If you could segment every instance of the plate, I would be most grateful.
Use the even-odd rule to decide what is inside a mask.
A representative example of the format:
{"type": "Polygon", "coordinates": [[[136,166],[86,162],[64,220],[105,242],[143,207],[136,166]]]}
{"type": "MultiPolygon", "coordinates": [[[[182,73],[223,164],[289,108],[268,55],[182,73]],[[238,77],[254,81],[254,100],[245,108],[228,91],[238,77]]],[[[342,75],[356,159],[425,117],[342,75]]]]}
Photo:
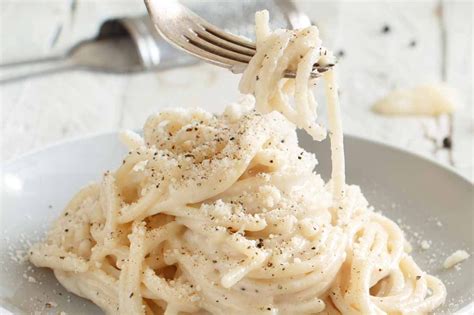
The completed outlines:
{"type": "MultiPolygon", "coordinates": [[[[98,308],[86,300],[69,293],[61,287],[50,270],[37,268],[22,260],[29,245],[42,237],[50,224],[75,193],[83,186],[90,182],[99,180],[103,171],[117,168],[126,152],[124,147],[119,143],[117,133],[81,139],[56,145],[10,162],[2,167],[2,188],[0,270],[0,308],[15,313],[30,313],[36,311],[48,314],[57,314],[62,311],[68,314],[88,314],[101,313],[98,308]]],[[[444,259],[458,249],[463,249],[472,254],[473,244],[474,185],[451,170],[431,161],[392,147],[346,135],[345,142],[347,166],[347,182],[359,184],[366,197],[375,208],[400,224],[411,242],[415,259],[423,269],[441,278],[447,287],[448,295],[447,302],[436,313],[473,313],[474,267],[473,257],[460,264],[460,269],[445,270],[442,266],[444,259]],[[423,240],[431,242],[430,250],[423,250],[420,245],[423,240]]],[[[316,153],[320,163],[316,169],[327,180],[331,168],[328,141],[316,144],[304,134],[300,134],[300,142],[305,149],[316,153]]]]}

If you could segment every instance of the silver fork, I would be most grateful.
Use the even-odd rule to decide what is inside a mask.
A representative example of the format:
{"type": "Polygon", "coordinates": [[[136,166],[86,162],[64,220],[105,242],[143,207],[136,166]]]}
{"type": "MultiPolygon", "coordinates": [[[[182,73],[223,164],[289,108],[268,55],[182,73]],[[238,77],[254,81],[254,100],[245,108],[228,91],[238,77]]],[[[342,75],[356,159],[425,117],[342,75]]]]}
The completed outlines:
{"type": "MultiPolygon", "coordinates": [[[[187,52],[212,64],[229,69],[234,73],[242,73],[256,52],[256,47],[255,43],[239,36],[234,35],[215,26],[205,20],[184,6],[174,0],[144,0],[149,14],[157,30],[163,38],[176,47],[187,52]]],[[[316,63],[313,67],[312,78],[320,77],[320,74],[330,69],[335,64],[320,65],[316,63]]],[[[294,78],[296,74],[292,71],[286,70],[284,74],[286,78],[294,78]]]]}

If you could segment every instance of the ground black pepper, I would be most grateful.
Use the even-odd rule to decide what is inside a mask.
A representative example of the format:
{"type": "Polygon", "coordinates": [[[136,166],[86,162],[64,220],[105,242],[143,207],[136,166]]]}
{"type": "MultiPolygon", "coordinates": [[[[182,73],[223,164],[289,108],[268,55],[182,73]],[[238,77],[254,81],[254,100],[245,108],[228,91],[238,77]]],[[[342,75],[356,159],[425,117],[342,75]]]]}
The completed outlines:
{"type": "Polygon", "coordinates": [[[450,137],[448,136],[449,137],[445,137],[442,142],[443,146],[443,148],[447,149],[451,149],[452,147],[452,141],[450,137]]]}
{"type": "Polygon", "coordinates": [[[382,27],[381,32],[385,34],[386,34],[390,32],[391,30],[390,26],[387,24],[386,24],[382,27]]]}

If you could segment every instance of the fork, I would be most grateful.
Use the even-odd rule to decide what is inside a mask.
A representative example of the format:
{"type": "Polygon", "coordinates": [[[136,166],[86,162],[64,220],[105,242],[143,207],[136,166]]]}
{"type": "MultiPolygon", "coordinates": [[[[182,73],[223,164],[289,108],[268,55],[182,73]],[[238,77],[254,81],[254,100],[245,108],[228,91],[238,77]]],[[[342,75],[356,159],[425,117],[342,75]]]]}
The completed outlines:
{"type": "Polygon", "coordinates": [[[72,70],[86,70],[107,73],[121,74],[153,70],[162,70],[194,64],[198,61],[188,54],[178,53],[156,33],[154,26],[147,15],[134,16],[108,19],[104,21],[101,25],[96,36],[79,42],[70,48],[66,53],[54,56],[4,63],[0,64],[0,85],[15,82],[23,79],[72,70]]]}
{"type": "MultiPolygon", "coordinates": [[[[198,15],[175,0],[145,0],[146,7],[155,27],[162,37],[172,45],[212,64],[229,69],[234,73],[242,73],[256,52],[256,44],[246,38],[235,35],[225,31],[213,25],[198,15]]],[[[335,64],[320,65],[316,63],[313,67],[312,78],[319,77],[324,72],[330,69],[335,64]]],[[[286,70],[283,75],[288,78],[293,78],[297,75],[294,71],[286,70]]]]}

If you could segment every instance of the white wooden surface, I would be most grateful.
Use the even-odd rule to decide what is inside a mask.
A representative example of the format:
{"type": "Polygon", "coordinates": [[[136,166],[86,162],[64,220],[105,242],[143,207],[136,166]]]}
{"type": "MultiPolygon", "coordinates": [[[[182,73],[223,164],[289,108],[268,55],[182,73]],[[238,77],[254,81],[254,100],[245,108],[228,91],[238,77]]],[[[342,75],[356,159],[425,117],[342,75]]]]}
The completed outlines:
{"type": "MultiPolygon", "coordinates": [[[[473,140],[472,69],[473,1],[428,0],[424,1],[375,1],[298,1],[298,6],[317,22],[326,45],[336,51],[343,51],[344,55],[340,60],[339,72],[345,132],[399,146],[451,165],[468,178],[473,179],[473,140]],[[373,102],[394,88],[410,87],[418,84],[446,81],[460,92],[465,107],[451,117],[408,117],[398,118],[378,116],[369,110],[373,102]],[[453,149],[442,148],[442,139],[452,137],[453,149]],[[381,32],[385,24],[391,28],[388,33],[381,32]]],[[[76,71],[27,80],[1,86],[1,147],[3,160],[11,159],[21,154],[64,139],[125,128],[139,128],[149,114],[167,106],[200,106],[212,111],[220,111],[224,105],[236,99],[238,77],[223,69],[203,64],[190,68],[157,73],[145,73],[130,75],[112,75],[76,71]]],[[[146,13],[141,0],[36,0],[2,0],[0,11],[0,53],[1,63],[24,58],[50,55],[63,51],[79,40],[94,35],[101,21],[108,17],[146,13]]]]}

